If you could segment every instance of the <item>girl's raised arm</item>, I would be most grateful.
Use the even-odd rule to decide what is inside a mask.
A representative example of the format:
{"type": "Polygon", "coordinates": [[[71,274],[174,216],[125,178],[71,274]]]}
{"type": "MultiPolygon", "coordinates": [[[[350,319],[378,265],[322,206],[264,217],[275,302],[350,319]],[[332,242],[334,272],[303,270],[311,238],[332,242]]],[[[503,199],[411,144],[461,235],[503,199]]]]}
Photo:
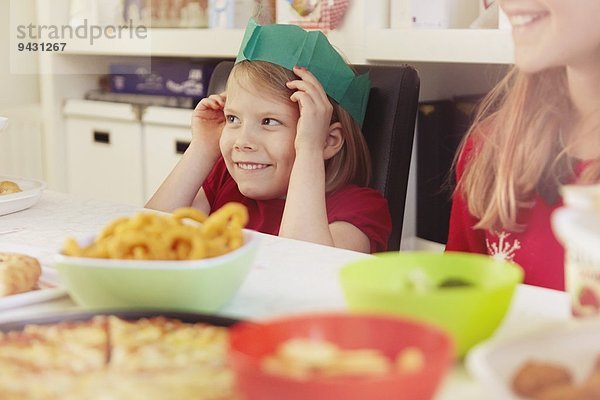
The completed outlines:
{"type": "Polygon", "coordinates": [[[352,224],[345,222],[335,222],[329,225],[326,207],[325,174],[325,160],[331,158],[340,150],[344,143],[341,130],[342,126],[338,122],[331,124],[333,107],[320,83],[308,70],[296,67],[294,71],[300,79],[288,83],[288,87],[296,90],[289,99],[298,103],[300,108],[300,117],[298,121],[295,143],[296,155],[290,178],[285,207],[279,232],[279,236],[365,252],[370,252],[370,243],[368,237],[352,224]]]}
{"type": "Polygon", "coordinates": [[[163,211],[170,212],[177,208],[193,206],[207,213],[211,210],[201,186],[220,156],[219,140],[225,121],[223,110],[226,98],[225,93],[213,95],[200,101],[194,111],[192,117],[192,141],[180,160],[156,192],[147,203],[146,207],[163,211]]]}

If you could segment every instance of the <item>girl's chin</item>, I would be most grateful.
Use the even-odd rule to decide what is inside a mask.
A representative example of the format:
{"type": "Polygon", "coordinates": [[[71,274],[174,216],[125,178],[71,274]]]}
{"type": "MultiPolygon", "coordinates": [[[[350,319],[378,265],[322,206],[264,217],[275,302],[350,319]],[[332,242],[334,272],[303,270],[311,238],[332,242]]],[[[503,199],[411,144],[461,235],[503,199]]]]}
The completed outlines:
{"type": "Polygon", "coordinates": [[[562,65],[553,55],[548,53],[540,55],[536,55],[534,51],[528,51],[528,49],[518,49],[515,53],[515,64],[520,71],[529,74],[537,73],[552,68],[557,67],[562,65]]]}
{"type": "Polygon", "coordinates": [[[249,198],[255,200],[269,200],[281,198],[285,199],[285,193],[281,194],[277,192],[266,190],[263,188],[251,187],[243,185],[238,184],[238,188],[240,192],[244,197],[249,198]]]}

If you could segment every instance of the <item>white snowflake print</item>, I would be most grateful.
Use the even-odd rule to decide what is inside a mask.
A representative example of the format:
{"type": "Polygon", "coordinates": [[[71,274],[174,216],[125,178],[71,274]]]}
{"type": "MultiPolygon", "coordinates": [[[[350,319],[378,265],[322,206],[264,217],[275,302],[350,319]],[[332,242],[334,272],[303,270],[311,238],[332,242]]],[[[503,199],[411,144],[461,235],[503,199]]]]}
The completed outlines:
{"type": "Polygon", "coordinates": [[[507,240],[511,233],[503,232],[496,234],[498,240],[490,242],[486,237],[486,245],[489,256],[490,255],[494,258],[500,260],[505,260],[512,261],[515,255],[516,250],[519,250],[521,247],[519,240],[515,239],[514,241],[507,240]]]}

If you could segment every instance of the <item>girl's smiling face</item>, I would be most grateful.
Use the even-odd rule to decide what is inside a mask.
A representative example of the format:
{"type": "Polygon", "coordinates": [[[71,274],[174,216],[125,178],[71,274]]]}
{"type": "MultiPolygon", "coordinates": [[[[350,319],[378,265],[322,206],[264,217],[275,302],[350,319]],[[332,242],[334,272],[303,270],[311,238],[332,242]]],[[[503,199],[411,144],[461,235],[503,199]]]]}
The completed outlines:
{"type": "Polygon", "coordinates": [[[229,172],[236,182],[241,193],[246,197],[258,200],[281,198],[286,196],[291,172],[295,157],[294,143],[299,112],[298,106],[294,103],[260,89],[259,85],[245,80],[242,84],[237,77],[231,77],[227,87],[227,96],[224,112],[226,120],[220,140],[220,148],[229,172]]]}
{"type": "Polygon", "coordinates": [[[507,15],[512,25],[513,38],[515,47],[515,63],[522,70],[526,72],[537,72],[547,68],[566,66],[577,68],[597,68],[600,62],[600,0],[500,0],[499,4],[507,15]]]}

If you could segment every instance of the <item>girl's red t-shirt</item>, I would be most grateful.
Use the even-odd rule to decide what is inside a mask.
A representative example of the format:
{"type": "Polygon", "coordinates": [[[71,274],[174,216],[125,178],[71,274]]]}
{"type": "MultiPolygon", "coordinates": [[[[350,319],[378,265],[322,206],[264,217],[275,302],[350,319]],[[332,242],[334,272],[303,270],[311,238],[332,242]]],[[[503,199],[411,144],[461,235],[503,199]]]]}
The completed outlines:
{"type": "MultiPolygon", "coordinates": [[[[326,194],[326,203],[328,222],[343,221],[350,223],[362,231],[370,239],[371,253],[385,251],[391,230],[391,218],[387,202],[381,193],[373,189],[354,185],[347,185],[339,189],[326,194]]],[[[227,170],[224,160],[220,158],[203,184],[203,188],[211,208],[211,211],[215,211],[228,202],[233,201],[243,203],[249,210],[249,221],[247,228],[274,235],[278,235],[286,199],[258,200],[250,199],[241,194],[236,183],[227,170]]]]}

